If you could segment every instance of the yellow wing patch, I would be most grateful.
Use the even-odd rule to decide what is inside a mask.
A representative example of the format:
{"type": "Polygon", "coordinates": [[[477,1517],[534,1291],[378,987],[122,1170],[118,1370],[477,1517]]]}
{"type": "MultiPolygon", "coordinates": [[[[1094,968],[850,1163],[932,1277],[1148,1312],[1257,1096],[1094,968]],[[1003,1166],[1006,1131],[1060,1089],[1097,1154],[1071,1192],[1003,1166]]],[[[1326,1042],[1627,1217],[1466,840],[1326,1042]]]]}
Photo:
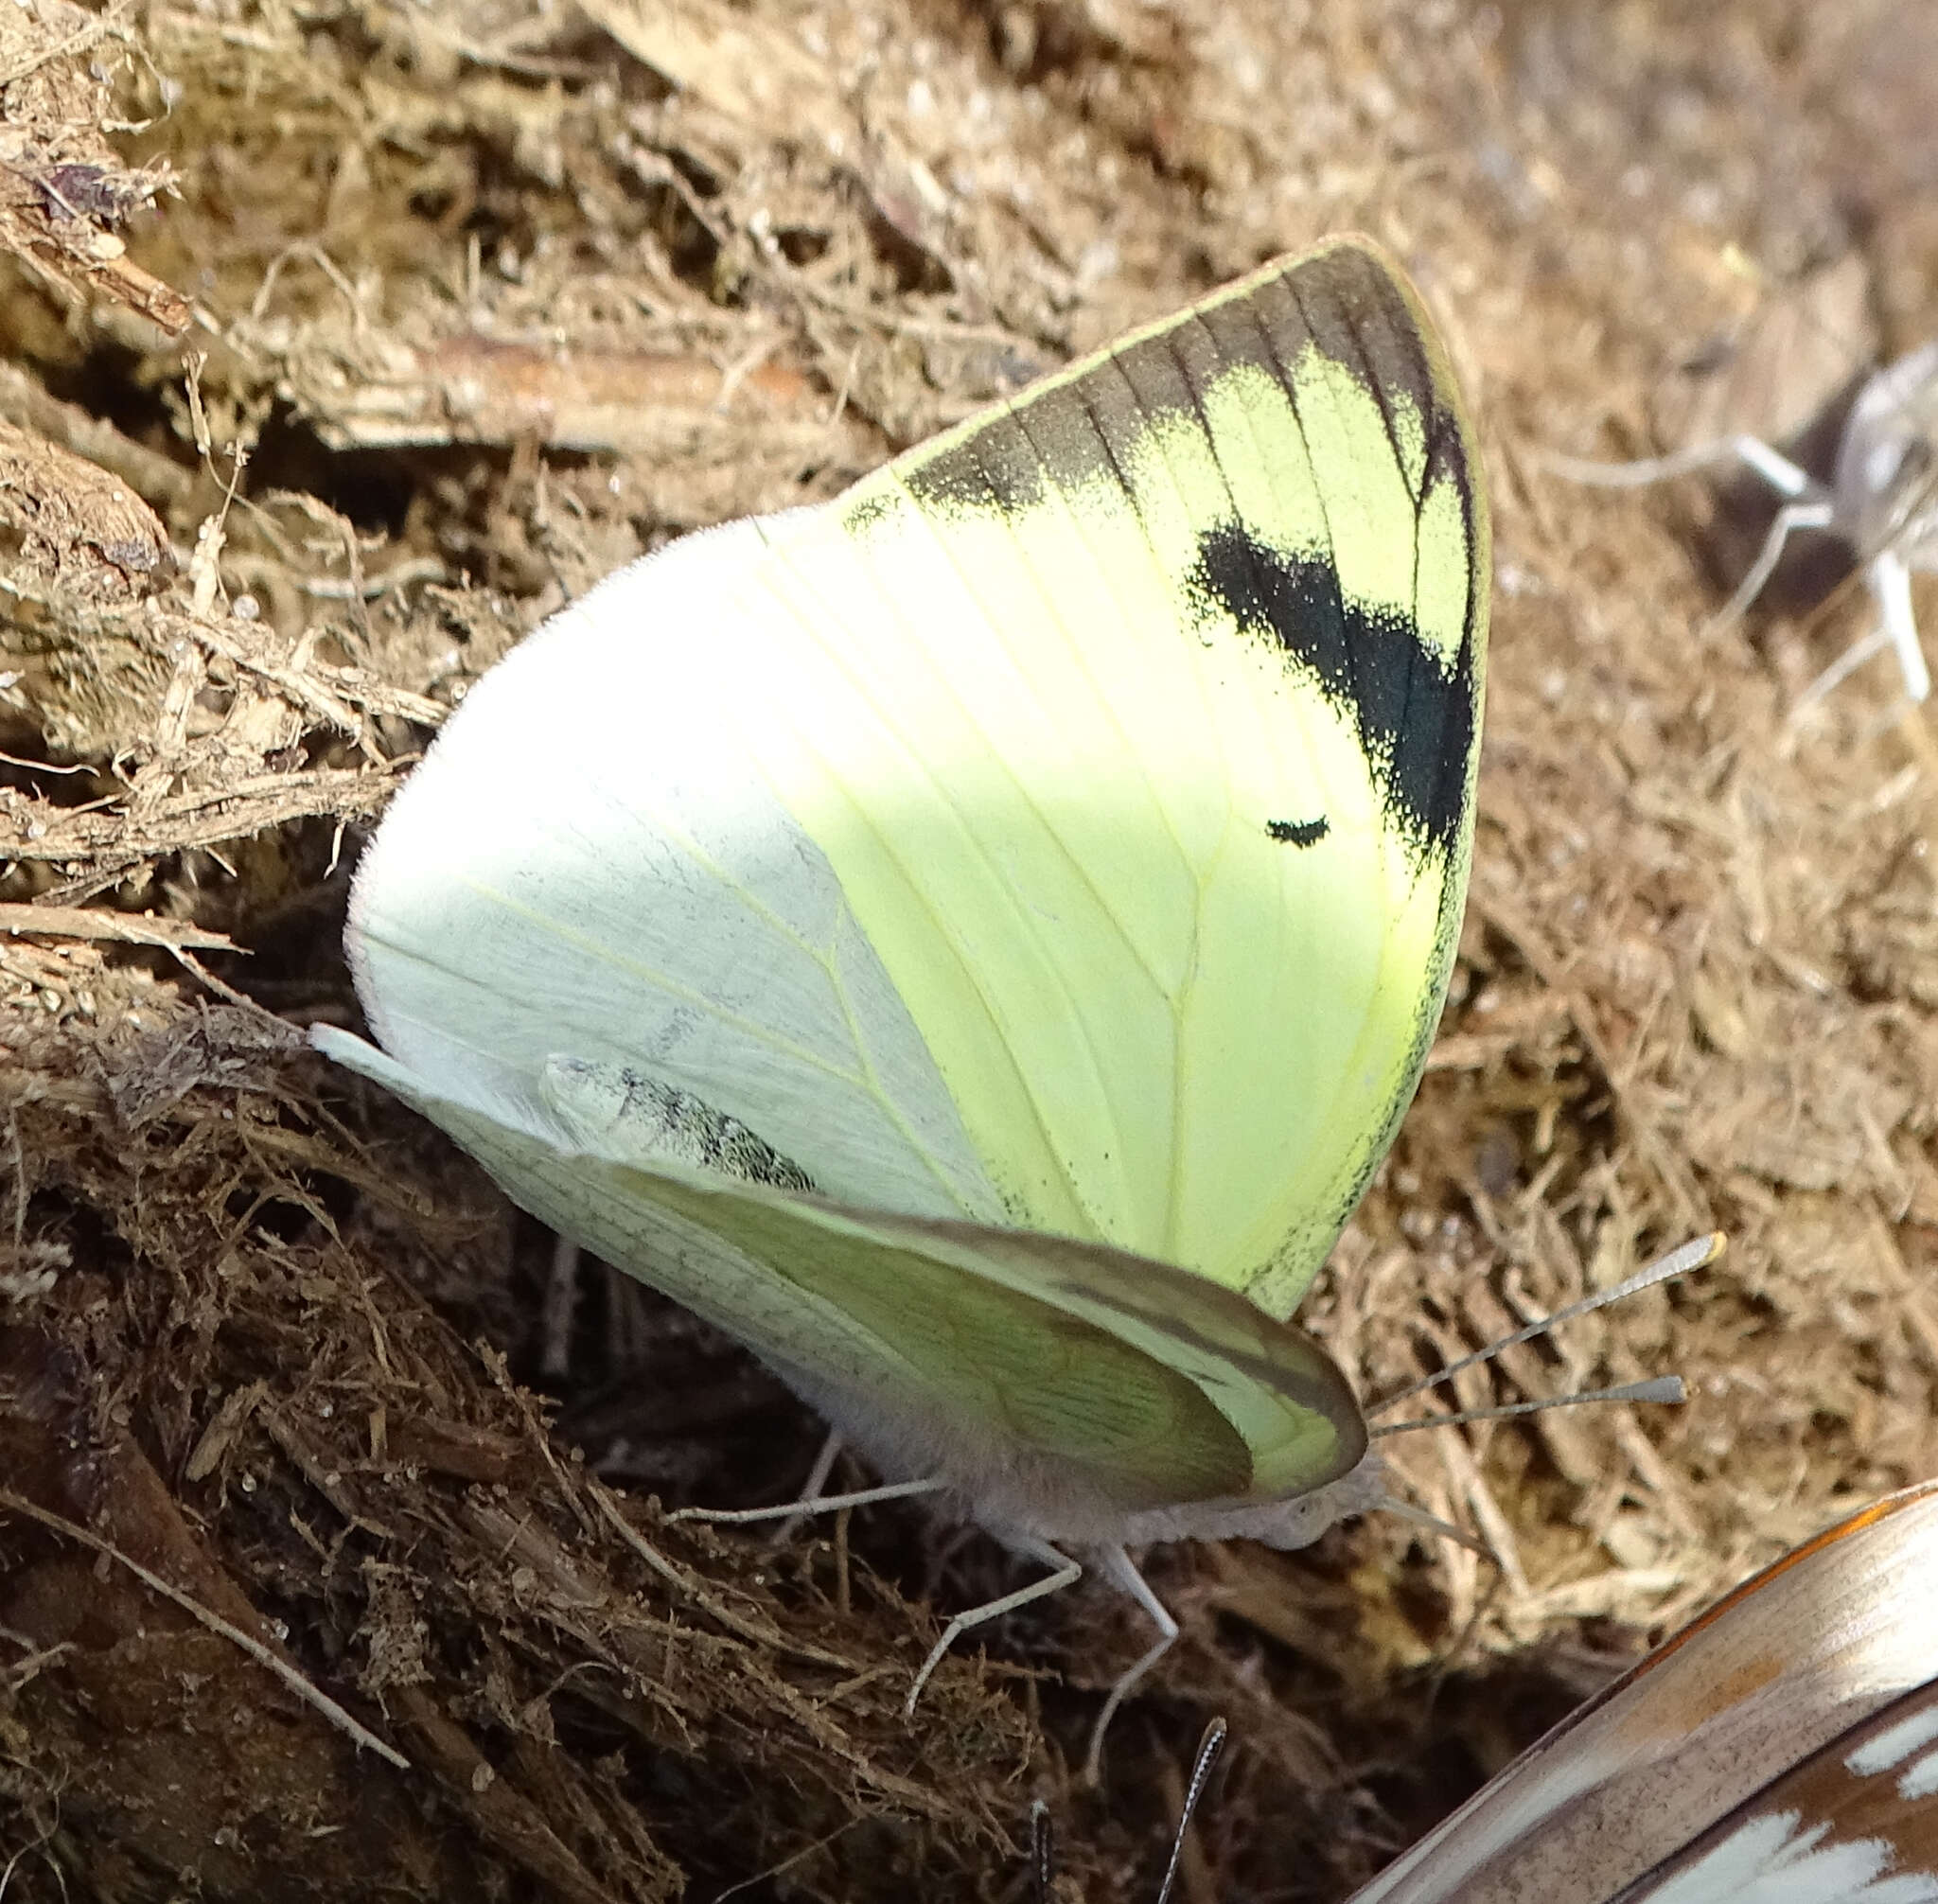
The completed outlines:
{"type": "Polygon", "coordinates": [[[1387,1146],[1436,1023],[1464,890],[1480,718],[1489,552],[1478,464],[1442,355],[1417,300],[1377,251],[1349,240],[1266,270],[892,463],[826,512],[780,520],[753,591],[797,628],[753,750],[828,859],[924,1035],[1013,1221],[1176,1261],[1289,1313],[1387,1146]]]}

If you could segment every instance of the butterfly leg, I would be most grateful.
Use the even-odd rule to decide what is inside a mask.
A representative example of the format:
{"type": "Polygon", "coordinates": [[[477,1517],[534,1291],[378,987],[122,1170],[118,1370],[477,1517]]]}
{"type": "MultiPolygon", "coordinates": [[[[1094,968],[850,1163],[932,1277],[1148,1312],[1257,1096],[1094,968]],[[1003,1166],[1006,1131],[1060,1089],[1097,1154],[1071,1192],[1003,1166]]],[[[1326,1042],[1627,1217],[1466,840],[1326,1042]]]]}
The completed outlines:
{"type": "Polygon", "coordinates": [[[1893,646],[1891,634],[1880,625],[1853,643],[1802,691],[1790,711],[1789,718],[1793,719],[1825,696],[1865,662],[1893,646]]]}
{"type": "Polygon", "coordinates": [[[1916,626],[1911,591],[1909,564],[1897,551],[1886,547],[1874,557],[1867,568],[1867,578],[1878,611],[1880,630],[1894,650],[1903,676],[1907,696],[1913,702],[1923,702],[1930,695],[1931,681],[1916,626]]]}
{"type": "Polygon", "coordinates": [[[1756,557],[1730,598],[1701,632],[1730,624],[1739,618],[1759,594],[1774,572],[1791,534],[1801,530],[1829,530],[1834,526],[1835,505],[1829,496],[1819,493],[1806,500],[1788,502],[1779,508],[1756,557]]]}
{"type": "Polygon", "coordinates": [[[1830,693],[1841,681],[1875,656],[1889,649],[1896,653],[1908,698],[1915,705],[1929,696],[1931,681],[1918,635],[1911,595],[1909,566],[1897,553],[1888,548],[1873,558],[1865,573],[1879,616],[1872,631],[1847,649],[1802,692],[1791,711],[1791,719],[1830,693]]]}
{"type": "Polygon", "coordinates": [[[1612,464],[1558,454],[1546,456],[1548,467],[1568,479],[1587,485],[1611,487],[1640,487],[1699,472],[1734,461],[1746,466],[1786,498],[1797,498],[1816,487],[1808,473],[1759,438],[1743,433],[1704,442],[1667,455],[1612,464]]]}
{"type": "Polygon", "coordinates": [[[1787,500],[1778,510],[1755,559],[1726,604],[1704,627],[1698,639],[1739,618],[1769,582],[1792,534],[1800,530],[1833,531],[1837,509],[1832,496],[1804,469],[1759,438],[1739,434],[1707,442],[1669,455],[1620,464],[1603,464],[1569,457],[1550,457],[1549,466],[1571,480],[1601,486],[1642,486],[1733,462],[1743,465],[1787,500]]]}
{"type": "Polygon", "coordinates": [[[1054,1571],[1029,1585],[953,1616],[919,1669],[905,1702],[905,1716],[912,1716],[921,1692],[931,1674],[963,1631],[1074,1584],[1084,1571],[1078,1563],[1047,1542],[1028,1537],[1005,1536],[1005,1543],[1024,1557],[1037,1560],[1054,1571]]]}
{"type": "Polygon", "coordinates": [[[765,1507],[733,1510],[689,1507],[678,1509],[666,1516],[669,1521],[696,1521],[718,1525],[741,1525],[824,1513],[939,1491],[944,1485],[940,1479],[926,1477],[838,1494],[798,1499],[765,1507]]]}
{"type": "Polygon", "coordinates": [[[547,1380],[561,1381],[571,1373],[571,1335],[579,1295],[581,1258],[579,1246],[561,1232],[555,1237],[553,1259],[541,1313],[540,1336],[540,1372],[547,1380]]]}
{"type": "Polygon", "coordinates": [[[829,1477],[844,1445],[843,1437],[837,1430],[830,1430],[825,1437],[794,1505],[797,1511],[781,1521],[767,1537],[769,1546],[780,1547],[791,1541],[803,1523],[818,1510],[829,1477]]]}
{"type": "Polygon", "coordinates": [[[1084,1767],[1084,1782],[1094,1787],[1101,1782],[1101,1749],[1107,1727],[1125,1698],[1179,1637],[1180,1628],[1137,1570],[1122,1546],[1100,1550],[1102,1572],[1123,1592],[1147,1613],[1158,1629],[1158,1638],[1115,1683],[1094,1725],[1084,1767]]]}

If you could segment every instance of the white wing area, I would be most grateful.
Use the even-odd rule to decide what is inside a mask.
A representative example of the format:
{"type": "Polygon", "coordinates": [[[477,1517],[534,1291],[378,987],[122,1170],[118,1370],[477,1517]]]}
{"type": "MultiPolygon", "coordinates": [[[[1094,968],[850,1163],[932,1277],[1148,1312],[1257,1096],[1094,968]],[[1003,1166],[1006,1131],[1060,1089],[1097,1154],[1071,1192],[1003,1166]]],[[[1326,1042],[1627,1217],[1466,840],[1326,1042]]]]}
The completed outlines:
{"type": "MultiPolygon", "coordinates": [[[[1438,878],[1419,881],[1348,726],[1289,673],[1277,650],[1224,625],[1190,626],[1154,539],[1163,522],[1099,505],[1076,556],[1044,529],[1056,512],[962,513],[946,535],[885,481],[873,521],[849,529],[827,504],[694,535],[613,576],[536,633],[482,680],[401,792],[357,873],[346,944],[375,1034],[406,1068],[463,1102],[467,1077],[533,1081],[552,1054],[625,1067],[737,1119],[837,1202],[907,1215],[1006,1224],[1105,1241],[1243,1286],[1282,1264],[1281,1313],[1302,1294],[1398,1112],[1420,1019],[1437,1000],[1438,878]],[[1267,829],[1275,819],[1324,822],[1316,844],[1284,846],[1267,829]]],[[[1170,570],[1187,565],[1189,524],[1171,524],[1170,570]]]]}
{"type": "Polygon", "coordinates": [[[356,876],[346,944],[365,1012],[386,1050],[447,1099],[478,1106],[534,1090],[552,1053],[631,1067],[741,1119],[836,1199],[917,1215],[1000,1222],[1005,1213],[908,1011],[855,922],[827,860],[771,790],[734,726],[734,709],[761,666],[757,627],[732,608],[732,577],[763,560],[766,531],[788,517],[739,521],[686,538],[612,576],[526,641],[481,681],[395,802],[356,876]]]}
{"type": "Polygon", "coordinates": [[[1826,1825],[1806,1825],[1796,1812],[1760,1813],[1645,1895],[1647,1904],[1938,1904],[1938,1878],[1925,1871],[1894,1871],[1894,1846],[1879,1839],[1839,1840],[1826,1825]]]}

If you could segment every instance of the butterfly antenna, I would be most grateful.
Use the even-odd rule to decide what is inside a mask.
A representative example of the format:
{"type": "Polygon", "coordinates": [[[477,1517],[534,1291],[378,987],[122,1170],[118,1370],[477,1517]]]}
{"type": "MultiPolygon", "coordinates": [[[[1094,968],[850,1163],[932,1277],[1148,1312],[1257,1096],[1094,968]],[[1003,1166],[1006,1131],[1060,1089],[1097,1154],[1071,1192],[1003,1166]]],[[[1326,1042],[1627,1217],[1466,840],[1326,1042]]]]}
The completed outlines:
{"type": "MultiPolygon", "coordinates": [[[[1489,1361],[1506,1349],[1551,1331],[1555,1327],[1663,1282],[1710,1265],[1722,1255],[1727,1241],[1719,1231],[1688,1242],[1613,1286],[1570,1305],[1463,1358],[1368,1406],[1367,1416],[1382,1414],[1401,1402],[1439,1385],[1467,1368],[1489,1361]]],[[[1424,1424],[1411,1422],[1375,1428],[1375,1434],[1399,1432],[1400,1428],[1501,1418],[1579,1402],[1616,1401],[1676,1402],[1684,1397],[1678,1378],[1656,1380],[1543,1402],[1527,1402],[1451,1417],[1438,1417],[1424,1424]]]]}
{"type": "Polygon", "coordinates": [[[1665,1376],[1561,1396],[1418,1418],[1370,1426],[1369,1435],[1380,1437],[1420,1429],[1451,1426],[1510,1418],[1580,1404],[1607,1402],[1625,1402],[1676,1405],[1687,1401],[1686,1387],[1680,1377],[1665,1376]]]}
{"type": "Polygon", "coordinates": [[[1055,1846],[1053,1821],[1049,1806],[1040,1797],[1032,1802],[1031,1812],[1031,1868],[1034,1904],[1049,1904],[1054,1869],[1055,1846]]]}
{"type": "Polygon", "coordinates": [[[1208,1783],[1227,1738],[1227,1722],[1219,1716],[1210,1721],[1200,1740],[1190,1779],[1185,1795],[1169,1861],[1154,1904],[1168,1904],[1181,1863],[1186,1838],[1198,1805],[1208,1783]]]}

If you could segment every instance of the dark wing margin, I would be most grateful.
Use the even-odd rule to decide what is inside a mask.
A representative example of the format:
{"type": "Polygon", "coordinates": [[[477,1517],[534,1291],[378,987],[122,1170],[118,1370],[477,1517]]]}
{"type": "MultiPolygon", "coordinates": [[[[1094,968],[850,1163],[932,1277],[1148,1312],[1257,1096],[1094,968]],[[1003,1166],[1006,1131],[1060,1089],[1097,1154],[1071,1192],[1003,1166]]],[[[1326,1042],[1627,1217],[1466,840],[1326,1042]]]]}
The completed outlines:
{"type": "Polygon", "coordinates": [[[1193,584],[1242,626],[1266,632],[1354,725],[1399,831],[1422,857],[1457,855],[1469,827],[1482,704],[1489,559],[1487,519],[1474,448],[1444,352],[1418,300],[1394,265],[1365,240],[1347,239],[1277,271],[1243,298],[1203,314],[1215,334],[1240,329],[1242,341],[1224,346],[1236,360],[1269,361],[1280,383],[1292,394],[1292,367],[1309,346],[1346,368],[1374,398],[1387,422],[1388,447],[1413,490],[1417,529],[1431,501],[1454,498],[1469,556],[1463,632],[1452,657],[1429,643],[1413,615],[1347,598],[1329,551],[1294,554],[1262,543],[1240,523],[1226,524],[1204,538],[1193,584]],[[1409,447],[1401,411],[1416,418],[1420,441],[1409,447]]]}

